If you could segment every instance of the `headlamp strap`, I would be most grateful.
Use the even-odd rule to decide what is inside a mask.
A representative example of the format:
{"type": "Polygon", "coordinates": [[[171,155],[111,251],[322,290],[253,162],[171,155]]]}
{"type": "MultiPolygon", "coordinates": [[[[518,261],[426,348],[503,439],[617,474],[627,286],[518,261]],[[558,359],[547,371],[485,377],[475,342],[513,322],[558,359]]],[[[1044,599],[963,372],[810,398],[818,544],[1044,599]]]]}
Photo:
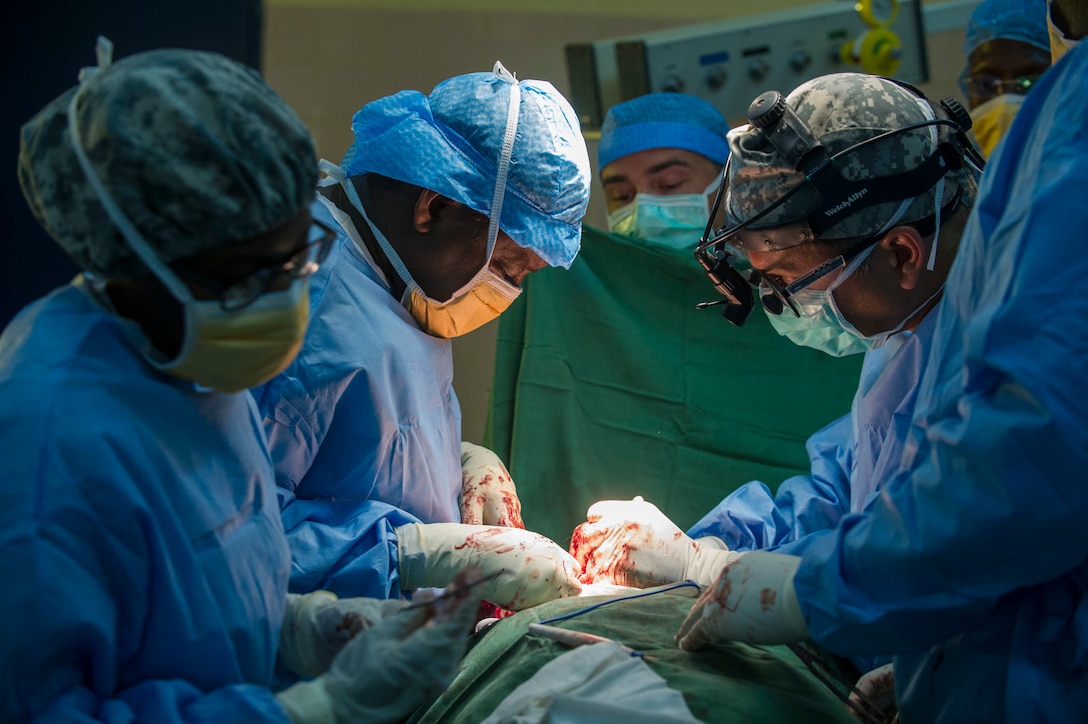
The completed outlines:
{"type": "Polygon", "coordinates": [[[863,209],[880,204],[901,201],[921,195],[933,187],[950,171],[960,167],[962,163],[954,146],[948,143],[941,143],[935,152],[915,168],[892,176],[855,180],[849,180],[843,177],[833,162],[822,167],[808,179],[819,192],[822,200],[821,206],[809,216],[808,221],[813,234],[819,235],[832,228],[843,219],[863,209]]]}

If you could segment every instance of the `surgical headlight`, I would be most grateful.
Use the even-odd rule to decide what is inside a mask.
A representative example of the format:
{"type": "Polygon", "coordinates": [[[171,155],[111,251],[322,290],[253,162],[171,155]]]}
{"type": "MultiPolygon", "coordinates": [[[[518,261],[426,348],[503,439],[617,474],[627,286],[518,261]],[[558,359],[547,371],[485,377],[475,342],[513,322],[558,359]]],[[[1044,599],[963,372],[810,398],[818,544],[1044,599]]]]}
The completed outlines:
{"type": "MultiPolygon", "coordinates": [[[[763,135],[779,155],[803,177],[778,198],[741,220],[725,202],[730,184],[732,157],[726,163],[707,225],[694,254],[723,299],[698,305],[699,309],[724,304],[722,314],[732,325],[743,326],[754,305],[753,288],[760,288],[762,300],[771,313],[798,312],[791,301],[789,290],[770,283],[755,270],[744,274],[733,265],[739,251],[776,251],[807,243],[850,216],[875,205],[912,199],[933,188],[946,174],[963,166],[965,155],[978,172],[984,167],[984,161],[965,136],[972,124],[967,110],[953,98],[946,98],[939,104],[948,118],[936,118],[880,133],[832,154],[820,142],[778,91],[769,91],[754,99],[748,110],[750,125],[763,135]],[[959,143],[954,145],[948,137],[937,142],[935,150],[913,169],[885,176],[854,180],[846,178],[841,171],[852,155],[900,135],[931,127],[947,127],[959,143]],[[802,227],[784,231],[787,222],[777,219],[761,231],[759,223],[803,192],[813,199],[792,223],[802,227]],[[753,242],[741,239],[738,234],[744,230],[758,231],[758,250],[753,242]]],[[[903,82],[888,79],[925,101],[925,96],[919,90],[903,82]]],[[[858,252],[878,240],[881,234],[859,243],[858,252]]]]}

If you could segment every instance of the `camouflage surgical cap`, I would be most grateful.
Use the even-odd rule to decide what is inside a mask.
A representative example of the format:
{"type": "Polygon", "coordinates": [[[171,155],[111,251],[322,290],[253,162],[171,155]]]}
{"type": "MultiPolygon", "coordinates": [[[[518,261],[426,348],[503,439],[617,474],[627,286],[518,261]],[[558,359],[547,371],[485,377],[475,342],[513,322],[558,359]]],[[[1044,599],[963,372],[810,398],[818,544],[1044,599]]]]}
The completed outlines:
{"type": "MultiPolygon", "coordinates": [[[[799,86],[786,99],[786,103],[805,124],[831,155],[887,131],[934,119],[930,104],[890,80],[858,73],[840,73],[818,77],[799,86]]],[[[726,208],[728,224],[735,224],[756,215],[801,183],[806,183],[803,176],[776,150],[762,131],[748,125],[732,130],[728,136],[731,152],[727,179],[726,208]]],[[[899,174],[914,169],[936,151],[938,134],[943,141],[947,135],[947,127],[931,126],[887,138],[841,157],[834,164],[847,180],[861,180],[899,174]]],[[[847,216],[819,236],[826,239],[846,239],[876,234],[890,222],[903,223],[920,220],[936,212],[937,186],[914,198],[896,219],[902,203],[897,201],[877,204],[847,216]]],[[[769,229],[803,221],[820,209],[820,196],[812,186],[801,190],[751,227],[769,229]]],[[[952,169],[944,176],[943,203],[952,198],[963,182],[965,171],[952,169]]]]}
{"type": "MultiPolygon", "coordinates": [[[[218,54],[186,50],[159,50],[132,55],[105,68],[86,81],[77,104],[76,117],[86,154],[108,192],[150,245],[166,262],[257,236],[289,221],[312,201],[317,177],[316,157],[312,137],[300,119],[255,71],[218,54]]],[[[68,89],[22,127],[18,174],[25,198],[38,221],[80,267],[110,279],[134,278],[149,272],[109,219],[77,160],[68,128],[67,108],[78,88],[68,89]]]]}

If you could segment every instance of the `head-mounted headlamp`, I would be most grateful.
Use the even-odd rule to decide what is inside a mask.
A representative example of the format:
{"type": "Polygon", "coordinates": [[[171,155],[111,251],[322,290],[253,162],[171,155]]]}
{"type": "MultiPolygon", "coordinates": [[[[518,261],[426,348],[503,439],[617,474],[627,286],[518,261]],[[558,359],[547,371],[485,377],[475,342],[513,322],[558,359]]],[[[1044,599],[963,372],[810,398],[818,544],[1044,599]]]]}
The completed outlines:
{"type": "MultiPolygon", "coordinates": [[[[948,172],[962,167],[965,154],[979,171],[985,163],[964,135],[971,125],[970,115],[955,98],[942,99],[940,107],[948,117],[928,120],[880,133],[832,154],[820,142],[778,91],[767,91],[754,100],[747,111],[751,125],[762,134],[778,154],[803,177],[796,185],[746,219],[737,219],[724,206],[733,158],[727,161],[706,228],[694,254],[716,289],[725,299],[699,304],[699,308],[725,304],[722,314],[733,325],[742,326],[754,307],[753,287],[759,285],[759,273],[745,275],[734,266],[735,247],[745,246],[736,236],[741,230],[760,227],[759,223],[800,193],[807,192],[816,199],[807,213],[794,221],[808,225],[808,231],[788,235],[776,234],[772,228],[762,235],[760,248],[749,251],[776,251],[810,241],[859,211],[881,204],[909,200],[933,188],[948,172]],[[912,169],[886,176],[853,180],[845,177],[840,168],[853,154],[897,136],[928,127],[948,127],[959,142],[958,146],[947,139],[938,142],[936,149],[912,169]]],[[[925,95],[911,85],[886,78],[924,101],[925,95]]],[[[797,315],[786,288],[778,301],[797,315]]],[[[859,249],[880,237],[859,243],[859,249]]]]}

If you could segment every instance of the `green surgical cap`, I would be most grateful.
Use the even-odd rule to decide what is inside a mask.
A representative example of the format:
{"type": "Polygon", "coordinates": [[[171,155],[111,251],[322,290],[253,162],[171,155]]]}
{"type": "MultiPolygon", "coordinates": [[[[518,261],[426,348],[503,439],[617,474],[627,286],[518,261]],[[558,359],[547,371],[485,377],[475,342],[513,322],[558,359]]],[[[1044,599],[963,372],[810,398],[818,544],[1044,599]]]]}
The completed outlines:
{"type": "MultiPolygon", "coordinates": [[[[76,107],[76,118],[86,154],[108,192],[152,248],[167,262],[254,237],[288,222],[312,201],[317,176],[315,151],[311,135],[300,119],[254,70],[214,53],[184,50],[159,50],[132,55],[105,68],[86,81],[76,107]]],[[[81,268],[111,279],[135,278],[149,272],[109,219],[77,160],[68,128],[67,108],[78,88],[68,89],[22,127],[18,174],[24,195],[37,220],[81,268]]]]}

